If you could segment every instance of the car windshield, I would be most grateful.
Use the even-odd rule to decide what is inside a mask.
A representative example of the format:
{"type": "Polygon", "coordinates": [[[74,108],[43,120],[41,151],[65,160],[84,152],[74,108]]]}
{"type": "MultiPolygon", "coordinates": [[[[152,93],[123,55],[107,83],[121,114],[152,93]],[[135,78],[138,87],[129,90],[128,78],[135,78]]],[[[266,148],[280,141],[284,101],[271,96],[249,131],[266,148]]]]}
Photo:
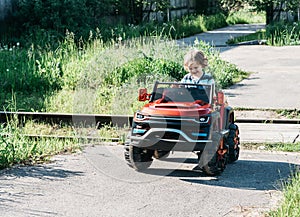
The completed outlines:
{"type": "Polygon", "coordinates": [[[160,100],[158,99],[163,99],[163,102],[193,102],[197,100],[200,100],[206,103],[210,103],[211,95],[211,85],[200,85],[176,83],[157,83],[154,88],[152,95],[151,101],[160,100]]]}

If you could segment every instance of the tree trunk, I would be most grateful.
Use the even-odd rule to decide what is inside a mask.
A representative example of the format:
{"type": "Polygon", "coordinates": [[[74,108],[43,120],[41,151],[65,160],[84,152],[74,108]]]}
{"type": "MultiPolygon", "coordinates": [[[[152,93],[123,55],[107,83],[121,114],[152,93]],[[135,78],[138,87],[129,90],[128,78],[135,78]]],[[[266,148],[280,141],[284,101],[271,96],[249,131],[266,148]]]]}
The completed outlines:
{"type": "Polygon", "coordinates": [[[274,6],[272,2],[271,4],[266,6],[266,23],[267,25],[271,23],[273,21],[274,11],[274,6]]]}

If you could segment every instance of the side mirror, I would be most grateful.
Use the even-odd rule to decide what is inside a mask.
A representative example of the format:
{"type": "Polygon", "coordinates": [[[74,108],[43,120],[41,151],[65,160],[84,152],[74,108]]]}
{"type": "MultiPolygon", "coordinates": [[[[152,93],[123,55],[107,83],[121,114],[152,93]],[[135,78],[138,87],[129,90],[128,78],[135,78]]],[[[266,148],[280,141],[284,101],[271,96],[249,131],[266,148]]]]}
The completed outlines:
{"type": "Polygon", "coordinates": [[[151,95],[147,93],[147,88],[140,88],[139,90],[138,101],[144,101],[149,100],[150,96],[151,95]]]}
{"type": "Polygon", "coordinates": [[[220,91],[218,91],[217,94],[217,102],[220,106],[221,105],[225,103],[225,97],[224,92],[220,91]]]}

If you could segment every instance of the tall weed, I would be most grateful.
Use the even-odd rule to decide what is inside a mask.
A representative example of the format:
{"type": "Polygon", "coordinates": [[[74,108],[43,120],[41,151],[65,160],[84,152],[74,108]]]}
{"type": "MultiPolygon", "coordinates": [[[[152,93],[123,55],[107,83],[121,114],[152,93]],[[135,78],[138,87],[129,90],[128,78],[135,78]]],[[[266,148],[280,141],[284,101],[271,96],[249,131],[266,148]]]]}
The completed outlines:
{"type": "Polygon", "coordinates": [[[236,11],[228,15],[228,16],[226,19],[227,24],[232,25],[237,24],[241,24],[258,23],[266,23],[266,17],[265,12],[260,12],[252,11],[248,9],[242,9],[244,10],[236,11]]]}
{"type": "Polygon", "coordinates": [[[296,217],[300,216],[300,208],[299,210],[300,202],[300,174],[297,170],[293,177],[289,180],[290,182],[285,185],[283,190],[284,198],[283,202],[277,210],[269,212],[267,216],[272,217],[284,217],[282,216],[296,217]]]}
{"type": "Polygon", "coordinates": [[[6,168],[15,164],[31,164],[47,160],[51,156],[58,153],[63,152],[72,152],[79,149],[78,140],[74,139],[61,140],[53,138],[53,139],[48,138],[35,140],[25,136],[25,131],[19,126],[21,126],[17,116],[15,116],[11,119],[8,119],[6,125],[0,125],[0,132],[1,130],[0,139],[0,169],[6,168]]]}
{"type": "Polygon", "coordinates": [[[276,46],[293,45],[299,45],[300,43],[300,22],[293,22],[293,23],[281,21],[282,22],[278,22],[271,24],[273,25],[268,25],[266,30],[267,40],[268,44],[276,46]]]}
{"type": "Polygon", "coordinates": [[[277,22],[267,25],[265,30],[260,30],[255,33],[231,39],[226,43],[230,44],[234,44],[240,42],[254,40],[265,40],[268,45],[277,46],[281,46],[300,45],[300,22],[294,22],[292,23],[284,21],[279,21],[281,22],[277,22]]]}
{"type": "MultiPolygon", "coordinates": [[[[174,35],[174,30],[178,35],[181,30],[180,26],[187,26],[196,31],[214,28],[224,25],[225,17],[221,15],[203,16],[181,20],[158,26],[148,26],[145,35],[129,39],[133,35],[127,35],[127,25],[119,33],[116,28],[111,33],[115,36],[105,43],[101,30],[91,31],[88,40],[76,39],[73,33],[67,32],[65,38],[54,48],[50,46],[42,47],[34,44],[28,49],[17,47],[11,51],[9,49],[0,51],[0,55],[13,54],[6,58],[10,58],[1,69],[0,75],[5,79],[1,79],[2,85],[2,108],[7,105],[6,99],[7,93],[13,92],[17,94],[17,102],[22,94],[22,102],[17,103],[19,109],[50,112],[91,113],[112,113],[116,102],[115,97],[120,96],[124,86],[131,86],[134,93],[130,94],[135,97],[127,101],[128,107],[135,104],[137,90],[145,79],[149,83],[155,80],[179,80],[184,74],[182,63],[183,57],[189,48],[179,47],[176,41],[170,41],[174,35]],[[14,65],[14,57],[20,65],[16,65],[16,71],[10,70],[14,65]],[[37,96],[35,102],[31,96],[37,96]],[[17,72],[21,69],[21,77],[17,72]],[[23,82],[28,86],[19,85],[23,82]]],[[[202,44],[194,45],[201,49],[208,49],[207,53],[210,57],[210,72],[212,72],[222,88],[232,84],[241,73],[235,66],[227,64],[220,60],[217,54],[210,54],[209,48],[204,48],[202,44]]]]}

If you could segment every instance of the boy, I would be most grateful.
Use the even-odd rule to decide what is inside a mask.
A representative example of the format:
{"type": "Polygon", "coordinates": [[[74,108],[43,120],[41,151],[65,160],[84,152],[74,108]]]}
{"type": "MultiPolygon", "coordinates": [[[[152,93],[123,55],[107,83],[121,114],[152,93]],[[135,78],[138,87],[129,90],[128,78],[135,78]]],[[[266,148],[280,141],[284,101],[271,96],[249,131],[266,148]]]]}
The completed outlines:
{"type": "Polygon", "coordinates": [[[208,67],[208,61],[203,52],[199,50],[190,50],[184,57],[184,66],[185,70],[190,73],[185,75],[181,81],[181,83],[203,84],[210,84],[214,83],[214,81],[213,77],[209,74],[205,73],[203,70],[207,65],[208,67]]]}

